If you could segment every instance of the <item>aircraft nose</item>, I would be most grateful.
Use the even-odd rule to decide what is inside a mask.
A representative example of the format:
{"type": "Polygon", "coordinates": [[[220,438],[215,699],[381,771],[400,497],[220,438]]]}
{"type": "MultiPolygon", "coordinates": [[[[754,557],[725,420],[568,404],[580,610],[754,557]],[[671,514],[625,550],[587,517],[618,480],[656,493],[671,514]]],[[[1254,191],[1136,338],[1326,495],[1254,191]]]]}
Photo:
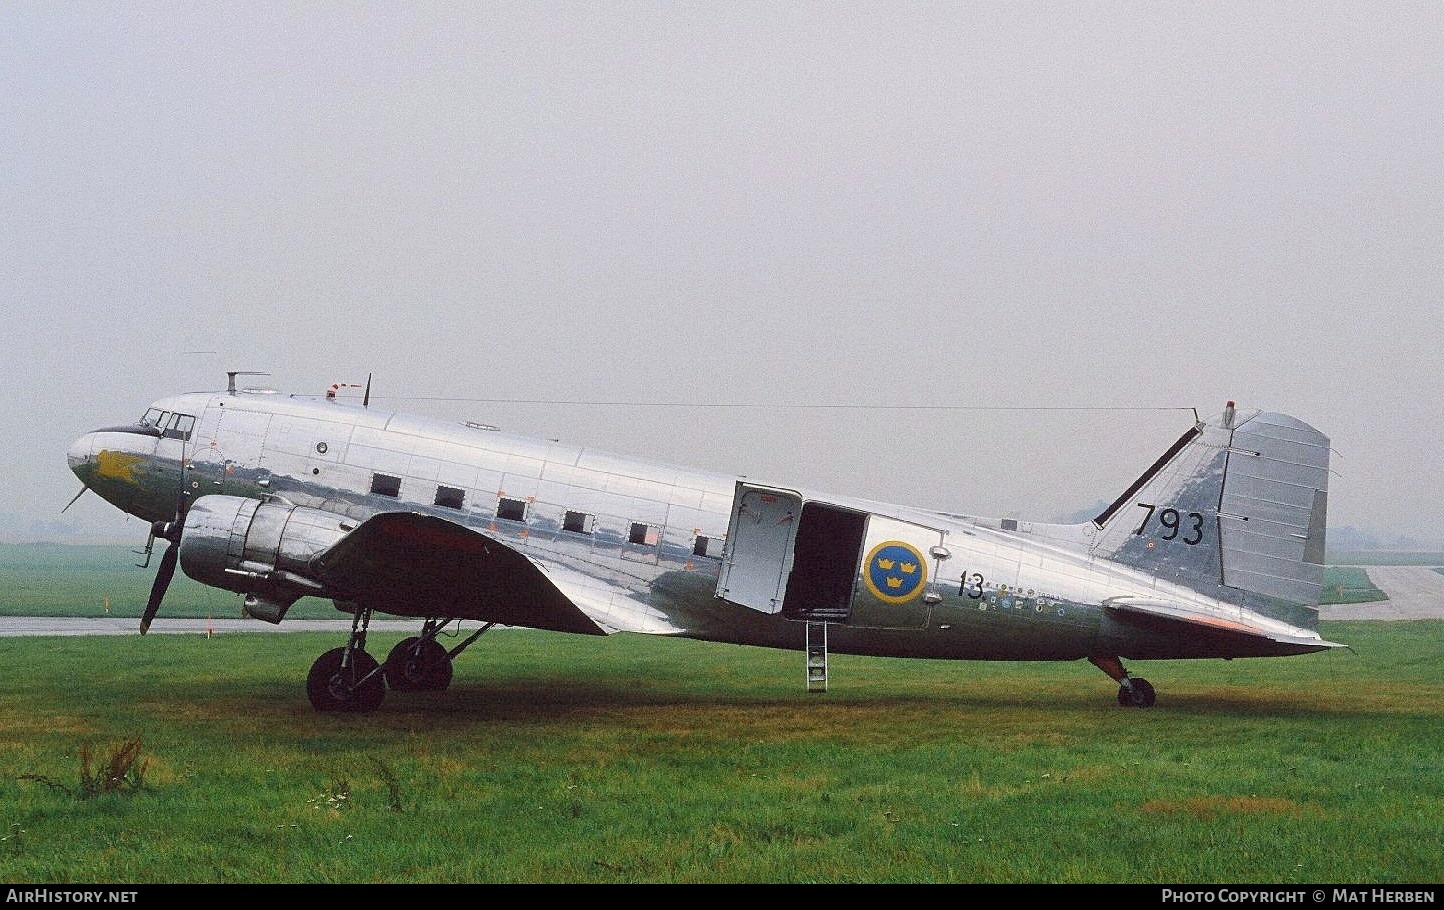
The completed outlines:
{"type": "Polygon", "coordinates": [[[93,463],[94,445],[96,434],[92,432],[78,437],[70,446],[67,452],[67,461],[70,469],[84,482],[88,482],[90,469],[93,463]]]}

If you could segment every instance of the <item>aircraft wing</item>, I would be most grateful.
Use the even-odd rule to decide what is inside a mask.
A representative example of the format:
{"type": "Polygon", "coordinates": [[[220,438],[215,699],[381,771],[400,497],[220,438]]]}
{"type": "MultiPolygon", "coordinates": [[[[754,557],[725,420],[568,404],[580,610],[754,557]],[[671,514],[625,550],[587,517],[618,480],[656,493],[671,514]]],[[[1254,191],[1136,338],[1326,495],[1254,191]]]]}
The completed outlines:
{"type": "Polygon", "coordinates": [[[337,600],[351,601],[382,612],[408,616],[446,616],[481,619],[502,624],[586,634],[608,634],[559,589],[538,564],[508,545],[443,518],[401,511],[374,515],[313,559],[311,566],[331,590],[338,592],[337,600]]]}
{"type": "Polygon", "coordinates": [[[1106,612],[1122,622],[1171,634],[1180,634],[1198,639],[1233,643],[1246,646],[1250,643],[1273,643],[1298,646],[1300,653],[1347,646],[1323,640],[1316,636],[1293,635],[1251,624],[1239,619],[1201,611],[1171,602],[1139,598],[1119,597],[1105,600],[1103,606],[1106,612]]]}

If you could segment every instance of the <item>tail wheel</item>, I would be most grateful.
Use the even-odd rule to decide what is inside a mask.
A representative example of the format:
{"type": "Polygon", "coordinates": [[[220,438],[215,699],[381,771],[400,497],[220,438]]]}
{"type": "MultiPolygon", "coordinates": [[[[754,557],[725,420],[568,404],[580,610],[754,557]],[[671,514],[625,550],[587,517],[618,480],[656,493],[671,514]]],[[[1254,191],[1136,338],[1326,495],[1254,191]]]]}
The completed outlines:
{"type": "Polygon", "coordinates": [[[1136,677],[1129,677],[1126,683],[1120,686],[1118,694],[1118,702],[1121,706],[1146,708],[1154,705],[1156,699],[1154,687],[1146,680],[1136,677]]]}
{"type": "Polygon", "coordinates": [[[316,711],[344,711],[358,713],[368,713],[377,709],[384,698],[385,684],[382,673],[376,672],[379,663],[365,651],[353,650],[351,666],[342,668],[345,648],[336,648],[321,655],[312,666],[307,679],[307,694],[316,711]]]}
{"type": "Polygon", "coordinates": [[[411,637],[400,642],[389,653],[384,666],[386,682],[395,691],[437,691],[446,689],[453,677],[453,667],[447,650],[435,640],[429,638],[411,637]]]}

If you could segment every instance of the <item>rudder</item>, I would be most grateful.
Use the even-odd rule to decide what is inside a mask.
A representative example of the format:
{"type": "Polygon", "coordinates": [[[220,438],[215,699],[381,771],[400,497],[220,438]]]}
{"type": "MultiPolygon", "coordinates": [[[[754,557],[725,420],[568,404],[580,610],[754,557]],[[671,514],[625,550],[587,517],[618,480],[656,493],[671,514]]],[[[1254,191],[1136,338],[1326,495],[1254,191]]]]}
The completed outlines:
{"type": "Polygon", "coordinates": [[[1289,415],[1257,411],[1243,417],[1231,401],[1219,417],[1197,423],[1095,520],[1090,554],[1149,572],[1161,580],[1173,582],[1303,628],[1316,629],[1324,563],[1329,441],[1321,432],[1289,415]]]}

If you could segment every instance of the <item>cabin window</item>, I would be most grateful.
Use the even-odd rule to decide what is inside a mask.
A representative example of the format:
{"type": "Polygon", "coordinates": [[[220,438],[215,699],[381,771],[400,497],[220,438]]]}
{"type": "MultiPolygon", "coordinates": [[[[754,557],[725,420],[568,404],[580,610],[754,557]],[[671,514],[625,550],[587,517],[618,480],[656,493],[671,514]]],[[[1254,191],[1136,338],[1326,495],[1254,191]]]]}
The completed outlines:
{"type": "Polygon", "coordinates": [[[628,539],[629,543],[644,545],[655,545],[658,540],[658,530],[643,522],[631,522],[628,539]]]}
{"type": "Polygon", "coordinates": [[[438,486],[436,491],[434,505],[455,509],[462,508],[465,496],[464,490],[446,486],[438,486]]]}
{"type": "Polygon", "coordinates": [[[497,518],[505,520],[525,521],[527,513],[527,501],[519,499],[500,497],[497,508],[497,518]]]}
{"type": "Polygon", "coordinates": [[[693,555],[705,557],[719,557],[722,549],[722,538],[698,535],[694,542],[693,555]]]}
{"type": "Polygon", "coordinates": [[[592,534],[595,526],[595,515],[569,510],[564,513],[563,522],[563,530],[565,531],[583,534],[592,534]]]}
{"type": "Polygon", "coordinates": [[[375,473],[371,485],[371,493],[391,497],[398,497],[401,482],[399,477],[375,473]]]}

